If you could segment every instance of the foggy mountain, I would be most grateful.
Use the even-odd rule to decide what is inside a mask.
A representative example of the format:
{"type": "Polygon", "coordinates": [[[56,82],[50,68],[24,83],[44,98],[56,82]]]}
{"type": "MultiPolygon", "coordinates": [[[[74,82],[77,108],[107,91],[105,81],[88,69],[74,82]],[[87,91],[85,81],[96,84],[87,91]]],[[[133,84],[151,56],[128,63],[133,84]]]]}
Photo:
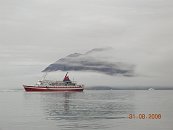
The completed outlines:
{"type": "Polygon", "coordinates": [[[115,61],[108,61],[109,57],[105,57],[104,53],[108,53],[110,48],[95,48],[83,54],[78,53],[74,53],[62,58],[51,64],[41,72],[51,72],[60,70],[63,71],[90,71],[97,72],[109,75],[116,76],[114,75],[130,76],[134,76],[134,65],[133,65],[126,63],[115,61]]]}

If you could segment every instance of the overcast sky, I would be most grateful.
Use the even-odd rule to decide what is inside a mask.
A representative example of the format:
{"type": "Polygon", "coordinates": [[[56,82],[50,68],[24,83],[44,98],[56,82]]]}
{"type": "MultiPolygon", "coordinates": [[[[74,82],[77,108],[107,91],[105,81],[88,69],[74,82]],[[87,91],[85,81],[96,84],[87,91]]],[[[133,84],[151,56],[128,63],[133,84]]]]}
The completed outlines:
{"type": "Polygon", "coordinates": [[[140,86],[172,86],[173,82],[172,74],[173,70],[173,4],[173,0],[0,0],[0,62],[1,66],[0,71],[0,80],[4,85],[2,86],[11,86],[11,84],[19,85],[23,82],[33,82],[41,75],[41,71],[50,64],[63,57],[75,52],[84,53],[94,48],[111,47],[115,50],[110,52],[109,54],[116,62],[120,61],[136,65],[136,77],[119,77],[87,72],[73,72],[74,77],[88,85],[103,85],[140,86]],[[89,75],[93,75],[94,79],[89,75]]]}

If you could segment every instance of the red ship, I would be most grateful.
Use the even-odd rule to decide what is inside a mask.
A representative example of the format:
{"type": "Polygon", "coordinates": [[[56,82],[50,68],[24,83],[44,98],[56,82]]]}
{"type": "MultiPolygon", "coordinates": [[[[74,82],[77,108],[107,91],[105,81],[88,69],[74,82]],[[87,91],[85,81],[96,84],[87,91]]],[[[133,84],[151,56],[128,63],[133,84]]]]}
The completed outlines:
{"type": "Polygon", "coordinates": [[[79,85],[75,82],[73,80],[73,82],[69,79],[68,72],[67,72],[63,80],[64,81],[60,81],[44,80],[46,79],[38,81],[36,84],[37,85],[23,85],[23,86],[25,90],[25,91],[30,92],[39,91],[37,92],[42,92],[57,91],[75,91],[75,92],[79,91],[83,91],[84,89],[84,85],[79,85]]]}

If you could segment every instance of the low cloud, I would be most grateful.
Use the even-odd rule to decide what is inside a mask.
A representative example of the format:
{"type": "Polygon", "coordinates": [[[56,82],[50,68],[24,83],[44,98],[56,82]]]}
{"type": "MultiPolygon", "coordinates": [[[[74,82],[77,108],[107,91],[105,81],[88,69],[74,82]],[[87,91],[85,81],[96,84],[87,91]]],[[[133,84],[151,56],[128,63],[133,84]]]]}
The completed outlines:
{"type": "Polygon", "coordinates": [[[60,70],[63,71],[90,71],[97,72],[113,76],[119,75],[126,76],[134,76],[134,65],[117,61],[108,61],[109,57],[107,57],[103,54],[110,52],[111,48],[95,48],[83,54],[78,53],[74,53],[67,56],[58,60],[52,64],[51,64],[41,72],[51,72],[60,70]]]}

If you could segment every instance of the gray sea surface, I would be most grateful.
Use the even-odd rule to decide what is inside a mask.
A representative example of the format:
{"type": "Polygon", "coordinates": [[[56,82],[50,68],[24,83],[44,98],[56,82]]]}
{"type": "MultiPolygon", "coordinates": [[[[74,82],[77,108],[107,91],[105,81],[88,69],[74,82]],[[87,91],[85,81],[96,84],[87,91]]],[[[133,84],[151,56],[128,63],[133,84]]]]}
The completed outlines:
{"type": "Polygon", "coordinates": [[[2,89],[4,90],[0,90],[0,130],[155,130],[153,129],[162,130],[173,130],[173,125],[172,121],[173,117],[173,90],[154,90],[150,91],[146,90],[84,90],[84,92],[26,92],[23,90],[12,89],[6,90],[2,89]],[[129,119],[129,114],[134,114],[136,117],[140,114],[144,114],[147,118],[149,114],[160,114],[162,119],[148,119],[150,118],[141,119],[137,118],[129,119]]]}

